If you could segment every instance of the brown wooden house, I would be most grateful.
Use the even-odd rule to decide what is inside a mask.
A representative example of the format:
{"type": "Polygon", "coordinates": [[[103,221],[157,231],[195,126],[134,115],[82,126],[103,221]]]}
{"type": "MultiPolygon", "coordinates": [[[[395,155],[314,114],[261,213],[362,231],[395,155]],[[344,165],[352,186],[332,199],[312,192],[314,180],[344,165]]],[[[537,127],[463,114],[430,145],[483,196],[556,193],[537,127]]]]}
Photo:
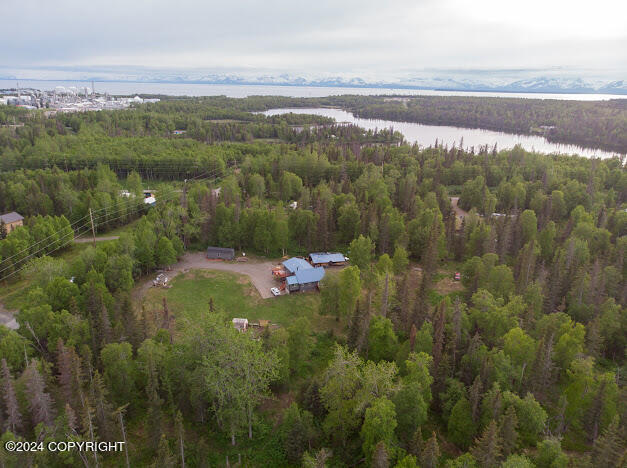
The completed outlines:
{"type": "Polygon", "coordinates": [[[0,221],[6,226],[6,230],[7,234],[9,233],[19,226],[23,226],[23,222],[24,218],[16,212],[12,212],[0,215],[0,221]]]}

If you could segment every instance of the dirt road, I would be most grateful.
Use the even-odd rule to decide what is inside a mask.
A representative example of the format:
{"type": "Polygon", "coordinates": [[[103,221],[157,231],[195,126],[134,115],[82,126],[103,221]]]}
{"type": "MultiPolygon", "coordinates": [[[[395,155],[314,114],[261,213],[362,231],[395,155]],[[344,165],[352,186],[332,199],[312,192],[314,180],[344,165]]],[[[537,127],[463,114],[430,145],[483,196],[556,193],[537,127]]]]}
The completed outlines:
{"type": "MultiPolygon", "coordinates": [[[[96,237],[96,242],[103,241],[115,240],[119,239],[119,236],[104,236],[102,237],[96,237]]],[[[84,237],[80,238],[75,238],[74,241],[76,243],[88,243],[93,242],[93,238],[87,237],[84,237]]]]}
{"type": "Polygon", "coordinates": [[[469,213],[465,211],[458,206],[459,197],[450,197],[451,203],[457,217],[464,218],[469,215],[469,213]]]}
{"type": "MultiPolygon", "coordinates": [[[[273,297],[270,288],[277,286],[277,282],[273,279],[271,271],[275,263],[268,261],[250,260],[246,262],[231,262],[215,261],[206,259],[204,252],[194,252],[192,253],[186,253],[181,260],[165,273],[170,282],[177,275],[193,269],[198,269],[228,271],[249,276],[253,285],[257,288],[262,298],[269,298],[273,297]]],[[[133,297],[137,300],[141,299],[152,285],[153,276],[156,277],[156,273],[147,278],[134,289],[133,293],[133,297]]]]}

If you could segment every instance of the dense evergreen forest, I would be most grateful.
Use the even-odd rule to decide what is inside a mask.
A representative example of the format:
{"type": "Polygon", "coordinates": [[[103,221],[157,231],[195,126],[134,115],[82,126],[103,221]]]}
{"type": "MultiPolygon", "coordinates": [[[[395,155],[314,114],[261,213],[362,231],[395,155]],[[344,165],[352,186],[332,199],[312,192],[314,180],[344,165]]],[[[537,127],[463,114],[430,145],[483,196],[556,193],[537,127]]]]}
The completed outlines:
{"type": "MultiPolygon", "coordinates": [[[[231,109],[231,119],[245,111],[257,111],[285,107],[338,107],[353,112],[357,117],[412,122],[433,125],[445,125],[472,128],[480,128],[519,134],[541,134],[550,142],[565,143],[627,154],[627,102],[623,99],[593,102],[543,99],[443,96],[392,97],[388,96],[337,96],[317,98],[258,97],[232,99],[221,97],[205,98],[203,112],[212,111],[214,107],[231,109]]],[[[169,101],[147,105],[153,111],[187,111],[186,105],[169,101]]]]}
{"type": "Polygon", "coordinates": [[[413,122],[434,125],[448,125],[472,128],[480,128],[519,134],[542,134],[551,142],[575,144],[584,147],[596,148],[627,154],[627,103],[625,99],[592,102],[542,99],[466,97],[420,96],[421,97],[391,99],[387,98],[355,97],[348,99],[336,98],[338,103],[363,118],[374,118],[413,122]]]}
{"type": "MultiPolygon", "coordinates": [[[[0,212],[19,211],[26,224],[10,232],[0,224],[0,300],[18,304],[18,330],[0,327],[0,466],[94,466],[515,467],[608,467],[625,465],[627,298],[627,176],[623,161],[534,154],[517,147],[510,150],[467,152],[456,148],[404,146],[398,134],[338,126],[322,117],[297,115],[268,117],[248,111],[299,104],[291,98],[229,98],[171,99],[123,111],[62,115],[51,118],[0,108],[1,119],[25,125],[0,128],[0,212]],[[213,298],[194,321],[170,314],[166,301],[154,310],[138,305],[140,286],[152,272],[211,244],[270,258],[338,250],[350,256],[350,266],[328,272],[317,292],[300,294],[316,303],[314,324],[294,307],[290,321],[253,336],[233,329],[230,309],[213,298]],[[127,452],[7,452],[6,441],[126,441],[127,452]],[[91,232],[90,208],[99,233],[121,228],[119,239],[77,249],[72,236],[91,232]],[[142,203],[142,189],[153,188],[158,202],[151,208],[142,203]],[[452,272],[461,272],[461,283],[454,282],[452,272]]],[[[602,124],[608,147],[625,148],[625,114],[611,102],[579,110],[602,124]]],[[[339,97],[316,101],[355,109],[372,98],[339,97]]],[[[421,105],[379,101],[379,112],[409,112],[421,105]]],[[[511,126],[561,125],[532,119],[523,124],[511,110],[511,126]]],[[[567,126],[574,115],[566,100],[558,112],[567,126]]],[[[544,116],[540,101],[526,101],[531,116],[544,116]]],[[[436,105],[431,112],[445,114],[464,102],[436,105]]],[[[473,109],[500,109],[500,100],[487,100],[473,109]]]]}

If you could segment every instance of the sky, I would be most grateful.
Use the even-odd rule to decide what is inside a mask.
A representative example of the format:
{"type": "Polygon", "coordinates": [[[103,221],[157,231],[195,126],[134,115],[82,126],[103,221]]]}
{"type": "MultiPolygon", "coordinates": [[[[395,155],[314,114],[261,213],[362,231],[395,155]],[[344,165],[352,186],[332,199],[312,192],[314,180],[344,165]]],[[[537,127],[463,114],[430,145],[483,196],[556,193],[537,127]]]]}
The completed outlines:
{"type": "Polygon", "coordinates": [[[305,2],[298,0],[94,0],[90,2],[70,0],[2,0],[2,10],[5,14],[0,32],[0,66],[32,75],[24,78],[40,78],[44,70],[153,70],[207,70],[238,73],[279,73],[359,76],[376,79],[420,73],[538,73],[548,72],[568,75],[627,79],[627,2],[619,0],[528,0],[524,1],[490,0],[313,0],[305,2]]]}

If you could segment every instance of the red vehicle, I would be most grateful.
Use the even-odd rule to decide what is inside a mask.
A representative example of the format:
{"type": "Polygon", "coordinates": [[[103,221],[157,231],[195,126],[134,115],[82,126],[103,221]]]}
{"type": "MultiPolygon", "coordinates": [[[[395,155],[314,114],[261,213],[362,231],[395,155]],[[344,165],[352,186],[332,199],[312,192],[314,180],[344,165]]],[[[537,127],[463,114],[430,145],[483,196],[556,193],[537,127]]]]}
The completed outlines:
{"type": "Polygon", "coordinates": [[[459,272],[455,272],[454,276],[454,280],[457,281],[461,281],[461,273],[459,272]]]}

